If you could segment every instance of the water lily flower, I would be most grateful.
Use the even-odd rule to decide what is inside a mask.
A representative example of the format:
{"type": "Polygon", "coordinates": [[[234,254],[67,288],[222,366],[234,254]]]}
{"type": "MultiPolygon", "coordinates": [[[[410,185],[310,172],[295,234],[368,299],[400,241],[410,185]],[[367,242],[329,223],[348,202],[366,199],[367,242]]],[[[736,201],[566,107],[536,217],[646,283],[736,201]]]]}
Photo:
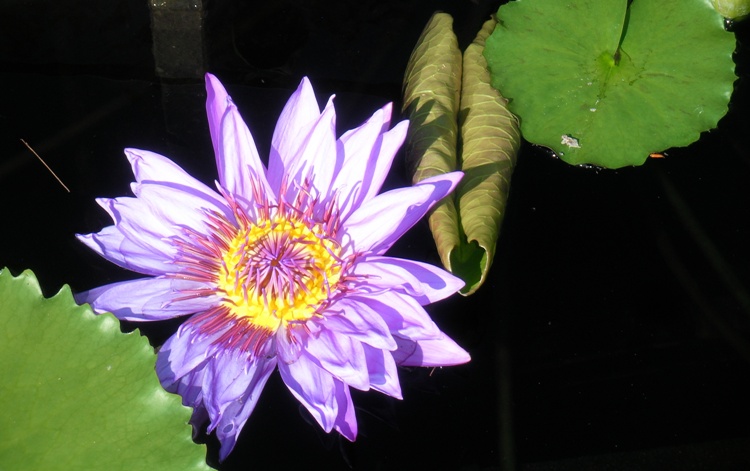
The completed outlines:
{"type": "Polygon", "coordinates": [[[136,197],[102,198],[97,200],[115,222],[97,233],[78,235],[80,240],[107,260],[149,277],[106,285],[80,294],[77,301],[90,303],[96,312],[111,312],[121,320],[152,321],[191,315],[158,352],[156,370],[163,387],[182,396],[184,404],[195,408],[191,421],[196,428],[208,421],[208,433],[215,431],[221,443],[220,460],[228,457],[269,376],[277,368],[284,383],[327,433],[334,429],[351,441],[356,438],[357,424],[349,388],[376,391],[402,399],[396,365],[439,366],[466,363],[471,357],[436,326],[422,306],[454,294],[464,283],[440,268],[421,262],[385,256],[385,251],[438,201],[451,192],[461,177],[460,171],[427,179],[416,185],[378,194],[395,154],[405,138],[407,121],[390,128],[391,104],[375,112],[367,122],[335,139],[335,114],[331,98],[321,113],[309,81],[305,78],[286,104],[275,128],[267,169],[262,163],[252,137],[237,108],[216,76],[206,75],[208,120],[219,174],[216,191],[190,176],[170,159],[150,151],[126,149],[136,179],[131,188],[136,197]]]}

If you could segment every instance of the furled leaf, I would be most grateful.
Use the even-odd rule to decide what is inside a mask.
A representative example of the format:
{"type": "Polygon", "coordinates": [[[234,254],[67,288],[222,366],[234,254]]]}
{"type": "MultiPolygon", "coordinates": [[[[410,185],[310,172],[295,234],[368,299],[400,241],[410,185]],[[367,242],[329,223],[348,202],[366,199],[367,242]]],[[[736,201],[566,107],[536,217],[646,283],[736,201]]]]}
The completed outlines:
{"type": "Polygon", "coordinates": [[[160,386],[154,370],[155,355],[147,340],[137,333],[121,334],[117,320],[111,314],[95,315],[88,306],[77,306],[67,286],[52,298],[44,299],[34,274],[27,271],[14,279],[6,268],[0,271],[0,444],[0,469],[17,471],[94,470],[206,470],[205,447],[196,445],[191,441],[190,410],[182,406],[179,397],[165,392],[160,386]]]}
{"type": "Polygon", "coordinates": [[[572,164],[592,164],[612,168],[642,164],[650,153],[676,146],[684,146],[698,139],[700,132],[712,129],[726,112],[735,77],[732,56],[735,44],[734,36],[723,29],[723,19],[705,0],[635,0],[627,8],[628,0],[578,0],[574,2],[560,2],[556,0],[512,1],[498,9],[500,24],[488,40],[485,52],[495,87],[510,99],[510,109],[520,117],[522,134],[529,141],[551,148],[565,161],[572,164]]]}
{"type": "Polygon", "coordinates": [[[489,19],[483,26],[473,43],[464,52],[462,84],[459,117],[459,126],[462,146],[461,155],[461,169],[465,174],[456,192],[459,218],[464,235],[458,248],[451,255],[451,269],[467,283],[461,293],[471,295],[485,280],[493,259],[500,226],[504,215],[512,175],[520,143],[520,138],[517,118],[507,109],[507,101],[490,84],[490,78],[483,52],[486,39],[494,29],[496,22],[489,19]]]}
{"type": "Polygon", "coordinates": [[[411,163],[414,183],[431,176],[461,169],[465,175],[457,190],[438,204],[429,216],[429,224],[444,266],[466,282],[461,294],[471,295],[484,281],[491,265],[507,198],[510,180],[520,140],[517,119],[507,110],[506,101],[489,83],[489,74],[482,52],[486,38],[494,28],[494,20],[486,22],[476,39],[467,49],[462,59],[452,27],[452,17],[443,13],[435,13],[425,28],[411,56],[405,77],[405,107],[411,122],[406,148],[407,161],[411,163]],[[457,135],[460,126],[461,146],[457,135]]]}
{"type": "Polygon", "coordinates": [[[407,148],[414,175],[414,182],[433,176],[456,170],[457,117],[461,75],[461,56],[456,37],[452,29],[452,17],[445,13],[438,12],[431,17],[424,29],[409,59],[404,80],[404,102],[403,107],[410,117],[411,123],[407,140],[407,148]]]}
{"type": "MultiPolygon", "coordinates": [[[[457,170],[457,119],[461,71],[461,56],[456,37],[452,29],[452,17],[444,13],[435,13],[425,27],[409,60],[404,80],[404,109],[410,120],[406,149],[407,160],[415,183],[429,177],[457,170]]],[[[454,201],[451,197],[447,197],[435,206],[429,216],[429,224],[444,265],[450,267],[450,250],[459,244],[459,223],[454,201]]]]}
{"type": "Polygon", "coordinates": [[[750,14],[750,0],[710,0],[715,9],[723,16],[731,19],[742,18],[750,14]]]}

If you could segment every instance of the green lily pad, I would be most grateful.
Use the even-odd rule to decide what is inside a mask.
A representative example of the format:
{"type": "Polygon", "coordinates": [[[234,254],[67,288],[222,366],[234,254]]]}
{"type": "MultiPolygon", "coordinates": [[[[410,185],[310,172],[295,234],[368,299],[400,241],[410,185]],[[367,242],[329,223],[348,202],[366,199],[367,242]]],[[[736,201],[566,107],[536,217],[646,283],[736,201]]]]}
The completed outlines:
{"type": "Polygon", "coordinates": [[[33,272],[27,271],[14,278],[6,268],[0,274],[0,408],[0,470],[58,470],[207,470],[205,446],[196,445],[191,441],[190,410],[182,405],[180,398],[163,390],[154,372],[155,356],[146,339],[137,332],[121,334],[117,320],[111,314],[95,315],[89,307],[76,305],[67,286],[51,298],[45,300],[33,272]]]}
{"type": "Polygon", "coordinates": [[[485,53],[492,76],[492,84],[510,99],[510,110],[520,117],[522,135],[531,142],[551,148],[561,159],[572,164],[591,164],[612,168],[642,164],[650,154],[698,140],[701,132],[714,128],[726,111],[735,78],[732,56],[735,45],[734,36],[723,29],[723,17],[704,0],[634,0],[628,8],[626,0],[578,0],[574,2],[560,2],[556,0],[519,0],[501,6],[498,12],[499,25],[487,41],[485,53]]]}

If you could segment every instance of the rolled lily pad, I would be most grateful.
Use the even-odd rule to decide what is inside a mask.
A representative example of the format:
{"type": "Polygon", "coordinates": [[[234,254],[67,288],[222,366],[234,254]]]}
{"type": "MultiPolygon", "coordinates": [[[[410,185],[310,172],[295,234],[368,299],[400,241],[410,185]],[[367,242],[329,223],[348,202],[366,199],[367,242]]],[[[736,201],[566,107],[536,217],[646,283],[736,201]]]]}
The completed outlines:
{"type": "Polygon", "coordinates": [[[487,41],[485,53],[492,76],[492,84],[510,99],[509,108],[520,117],[522,134],[528,141],[551,148],[561,159],[572,164],[590,164],[612,168],[642,164],[650,154],[672,147],[685,146],[698,139],[701,132],[714,128],[726,111],[735,78],[732,54],[735,47],[734,35],[724,30],[722,17],[705,0],[634,0],[628,8],[628,0],[577,0],[571,3],[552,0],[519,0],[501,6],[498,12],[499,25],[487,41]]]}
{"type": "Polygon", "coordinates": [[[485,41],[494,28],[494,20],[487,21],[478,35],[462,56],[458,48],[449,14],[437,13],[428,23],[411,57],[405,78],[405,107],[411,122],[406,148],[408,160],[414,163],[414,182],[433,175],[461,169],[465,175],[455,192],[447,197],[434,208],[429,217],[429,224],[444,267],[467,282],[460,294],[471,295],[483,284],[491,266],[508,195],[511,175],[514,168],[520,142],[518,122],[506,106],[507,102],[491,85],[486,63],[482,53],[485,41]]]}
{"type": "Polygon", "coordinates": [[[0,408],[0,469],[17,471],[94,470],[207,470],[205,446],[193,444],[188,421],[192,412],[181,404],[180,398],[163,390],[154,371],[155,355],[147,340],[136,332],[121,334],[118,321],[111,314],[95,315],[89,307],[76,305],[67,285],[52,298],[44,299],[34,274],[27,270],[15,279],[6,268],[0,274],[0,408]]]}
{"type": "MultiPolygon", "coordinates": [[[[461,78],[462,58],[456,37],[452,29],[453,18],[445,13],[435,13],[430,19],[424,29],[410,58],[404,78],[404,112],[409,116],[410,124],[405,146],[407,159],[414,184],[429,177],[458,170],[457,154],[458,130],[457,119],[461,78]]],[[[453,196],[445,198],[432,209],[428,218],[429,224],[444,266],[450,270],[450,252],[460,244],[458,215],[453,196]]]]}
{"type": "Polygon", "coordinates": [[[459,126],[461,141],[461,169],[465,174],[456,191],[456,198],[463,235],[461,245],[451,253],[451,267],[454,272],[468,283],[461,292],[468,295],[473,293],[485,281],[493,260],[510,188],[510,183],[520,145],[520,134],[517,118],[509,111],[506,100],[490,84],[490,77],[483,53],[486,39],[493,30],[496,23],[493,19],[486,21],[472,44],[467,47],[463,57],[463,72],[459,116],[459,126]]]}
{"type": "Polygon", "coordinates": [[[462,57],[455,34],[452,29],[453,18],[445,13],[438,12],[431,17],[424,29],[411,56],[405,73],[404,86],[404,111],[410,116],[411,124],[409,128],[406,147],[409,164],[414,175],[415,182],[437,175],[453,171],[457,168],[457,118],[462,70],[462,57]]]}
{"type": "Polygon", "coordinates": [[[731,19],[740,19],[746,17],[750,12],[750,0],[711,0],[711,3],[718,12],[725,17],[731,19]]]}

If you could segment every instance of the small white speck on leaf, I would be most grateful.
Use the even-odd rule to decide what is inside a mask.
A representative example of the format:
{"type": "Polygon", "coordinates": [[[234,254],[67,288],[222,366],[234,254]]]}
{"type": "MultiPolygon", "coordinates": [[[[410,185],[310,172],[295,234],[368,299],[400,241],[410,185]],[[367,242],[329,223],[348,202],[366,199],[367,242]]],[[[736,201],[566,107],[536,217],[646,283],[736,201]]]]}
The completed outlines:
{"type": "Polygon", "coordinates": [[[565,145],[572,148],[579,148],[581,147],[578,140],[570,135],[562,135],[561,138],[561,144],[565,145]]]}

